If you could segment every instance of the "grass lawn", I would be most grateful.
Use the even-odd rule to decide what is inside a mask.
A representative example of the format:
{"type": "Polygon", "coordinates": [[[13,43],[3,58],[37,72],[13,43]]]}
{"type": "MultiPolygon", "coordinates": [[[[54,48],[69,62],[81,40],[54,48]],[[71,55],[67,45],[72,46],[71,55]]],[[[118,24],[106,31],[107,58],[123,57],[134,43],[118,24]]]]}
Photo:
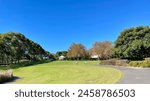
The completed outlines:
{"type": "Polygon", "coordinates": [[[95,64],[98,64],[98,61],[86,61],[88,62],[82,61],[77,61],[79,62],[73,61],[56,61],[54,62],[46,63],[32,66],[24,67],[16,69],[13,69],[14,75],[19,77],[22,79],[19,79],[11,83],[20,84],[111,84],[115,83],[121,78],[122,74],[121,72],[117,70],[112,68],[107,68],[98,66],[95,64]]]}

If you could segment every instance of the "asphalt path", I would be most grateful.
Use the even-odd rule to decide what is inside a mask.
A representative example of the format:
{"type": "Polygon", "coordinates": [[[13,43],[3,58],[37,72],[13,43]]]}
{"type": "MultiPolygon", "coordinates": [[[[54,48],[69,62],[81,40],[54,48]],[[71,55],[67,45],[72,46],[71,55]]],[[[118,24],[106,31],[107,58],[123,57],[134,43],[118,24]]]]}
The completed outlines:
{"type": "Polygon", "coordinates": [[[123,73],[123,77],[121,79],[118,83],[119,84],[150,84],[150,68],[144,68],[130,67],[113,67],[111,68],[115,68],[119,70],[123,73]]]}

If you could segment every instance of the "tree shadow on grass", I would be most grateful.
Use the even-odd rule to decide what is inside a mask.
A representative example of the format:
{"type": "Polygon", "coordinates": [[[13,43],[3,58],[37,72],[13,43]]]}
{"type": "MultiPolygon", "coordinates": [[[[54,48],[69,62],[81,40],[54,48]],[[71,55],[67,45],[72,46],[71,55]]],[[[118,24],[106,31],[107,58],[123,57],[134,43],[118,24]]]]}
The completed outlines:
{"type": "Polygon", "coordinates": [[[23,67],[33,66],[36,65],[46,63],[53,62],[48,60],[44,60],[42,61],[28,61],[22,62],[15,64],[8,65],[4,66],[0,66],[0,70],[4,70],[13,69],[17,69],[23,67]]]}
{"type": "Polygon", "coordinates": [[[19,68],[24,67],[32,66],[40,64],[52,62],[50,61],[29,61],[31,62],[27,62],[16,64],[10,67],[10,68],[15,69],[19,68]]]}

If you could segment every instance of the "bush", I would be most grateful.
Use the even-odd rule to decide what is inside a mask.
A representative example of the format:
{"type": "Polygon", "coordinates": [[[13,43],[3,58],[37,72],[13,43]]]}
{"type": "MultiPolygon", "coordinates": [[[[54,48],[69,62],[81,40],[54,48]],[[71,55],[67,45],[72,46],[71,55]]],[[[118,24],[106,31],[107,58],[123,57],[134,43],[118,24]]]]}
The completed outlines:
{"type": "Polygon", "coordinates": [[[128,64],[128,60],[124,59],[118,60],[120,59],[111,59],[109,60],[103,60],[102,59],[101,64],[106,65],[110,65],[123,66],[127,66],[128,64]]]}
{"type": "Polygon", "coordinates": [[[136,67],[150,67],[150,61],[146,60],[142,61],[132,61],[128,64],[131,66],[136,67]]]}
{"type": "Polygon", "coordinates": [[[8,71],[3,72],[5,71],[1,72],[0,73],[0,83],[1,83],[11,80],[13,78],[13,74],[12,70],[6,70],[8,71]]]}
{"type": "Polygon", "coordinates": [[[38,65],[39,64],[51,62],[50,60],[43,60],[39,61],[25,61],[15,64],[11,64],[8,66],[4,66],[6,67],[0,68],[1,69],[6,69],[4,70],[9,69],[11,69],[9,68],[13,69],[17,68],[30,66],[34,65],[38,65]]]}

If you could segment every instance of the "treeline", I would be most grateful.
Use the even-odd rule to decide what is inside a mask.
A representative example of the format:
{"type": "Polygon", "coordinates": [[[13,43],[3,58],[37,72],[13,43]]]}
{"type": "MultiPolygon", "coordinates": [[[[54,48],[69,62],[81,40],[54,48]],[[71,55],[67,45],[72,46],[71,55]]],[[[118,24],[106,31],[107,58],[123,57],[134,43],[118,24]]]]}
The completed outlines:
{"type": "Polygon", "coordinates": [[[56,57],[63,55],[64,56],[68,59],[78,60],[83,59],[89,59],[97,57],[99,58],[97,59],[104,60],[112,58],[115,58],[133,60],[142,60],[145,58],[150,57],[150,27],[148,26],[140,26],[138,27],[134,27],[127,29],[120,33],[119,37],[117,39],[114,44],[108,41],[100,42],[95,42],[92,47],[91,49],[87,50],[82,44],[78,43],[73,43],[68,50],[69,51],[61,51],[56,53],[56,57]]]}
{"type": "Polygon", "coordinates": [[[19,63],[21,59],[22,61],[23,59],[27,60],[35,61],[39,60],[48,59],[51,54],[47,52],[38,44],[30,40],[23,35],[24,34],[18,33],[10,32],[8,33],[0,34],[0,64],[6,64],[4,65],[8,64],[19,63]]]}
{"type": "Polygon", "coordinates": [[[40,45],[25,37],[23,34],[19,33],[10,32],[8,33],[0,34],[0,64],[8,64],[19,63],[19,61],[24,59],[27,60],[36,61],[40,60],[53,59],[59,59],[60,56],[64,56],[66,59],[71,60],[93,59],[106,60],[106,59],[115,58],[133,60],[142,60],[146,58],[150,57],[150,27],[148,26],[141,26],[137,27],[134,27],[127,29],[120,33],[119,37],[117,39],[113,45],[113,43],[109,41],[99,42],[95,42],[91,48],[90,49],[86,49],[86,47],[80,43],[73,43],[69,48],[67,51],[59,51],[55,54],[52,54],[44,50],[40,45]]]}
{"type": "Polygon", "coordinates": [[[98,59],[100,60],[107,59],[111,58],[112,54],[112,51],[113,47],[112,43],[108,41],[103,41],[105,42],[95,42],[92,47],[92,48],[88,50],[81,44],[73,43],[68,50],[68,52],[66,56],[67,56],[67,58],[71,59],[75,59],[79,60],[84,59],[98,59]]]}
{"type": "Polygon", "coordinates": [[[69,47],[68,51],[59,51],[55,54],[55,58],[58,59],[60,58],[58,57],[64,56],[66,60],[87,60],[96,59],[94,60],[99,59],[99,60],[110,59],[112,56],[113,49],[113,45],[112,43],[108,41],[103,41],[105,42],[95,42],[92,47],[91,49],[86,49],[86,47],[80,43],[74,43],[69,47]]]}

